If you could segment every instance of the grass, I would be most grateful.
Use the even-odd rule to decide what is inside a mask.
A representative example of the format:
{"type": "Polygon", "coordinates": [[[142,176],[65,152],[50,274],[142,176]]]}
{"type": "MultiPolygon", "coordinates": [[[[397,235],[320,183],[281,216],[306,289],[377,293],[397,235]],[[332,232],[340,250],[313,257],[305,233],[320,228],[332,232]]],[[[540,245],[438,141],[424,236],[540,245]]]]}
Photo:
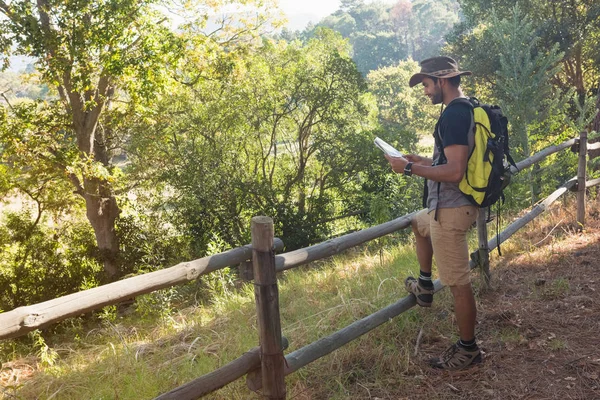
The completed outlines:
{"type": "MultiPolygon", "coordinates": [[[[55,351],[58,356],[43,364],[40,353],[28,355],[26,348],[14,348],[4,359],[21,359],[37,372],[30,378],[19,381],[11,388],[3,378],[5,398],[76,399],[136,399],[151,398],[209,372],[240,356],[245,351],[257,345],[258,335],[256,324],[253,285],[245,283],[234,290],[214,294],[209,305],[195,305],[168,315],[157,314],[155,318],[141,317],[150,313],[138,313],[125,317],[116,317],[112,309],[106,309],[103,324],[90,329],[80,326],[48,339],[49,351],[55,351]]],[[[383,265],[378,251],[354,250],[325,262],[287,271],[279,280],[280,305],[283,334],[290,342],[289,353],[321,338],[404,297],[403,280],[406,275],[419,273],[413,247],[407,245],[393,248],[385,252],[383,265]]],[[[381,376],[402,375],[420,326],[425,320],[422,310],[410,311],[287,378],[289,398],[296,394],[344,399],[346,383],[381,376]],[[307,384],[318,378],[320,385],[307,384]]],[[[258,398],[240,380],[216,392],[212,398],[233,399],[258,398]]],[[[140,304],[150,307],[154,302],[141,299],[140,304]]],[[[8,373],[8,367],[3,365],[3,373],[8,373]]]]}
{"type": "MultiPolygon", "coordinates": [[[[236,283],[235,288],[217,283],[209,303],[204,305],[187,299],[192,305],[185,308],[173,307],[174,313],[161,312],[163,305],[152,296],[144,296],[138,303],[142,309],[126,317],[117,317],[114,310],[105,310],[102,324],[86,326],[84,322],[74,322],[60,334],[48,337],[46,343],[38,343],[36,348],[25,347],[33,341],[4,341],[1,377],[6,399],[141,399],[152,398],[222,366],[258,344],[253,284],[236,283]],[[47,343],[46,358],[41,351],[47,343]]],[[[289,353],[332,333],[404,297],[403,279],[406,275],[418,275],[418,265],[412,244],[387,247],[381,263],[378,249],[354,249],[334,258],[285,272],[279,279],[280,306],[283,334],[290,342],[289,353]]],[[[356,340],[285,378],[289,398],[316,398],[343,399],[357,396],[357,392],[349,393],[349,387],[365,389],[360,395],[368,399],[374,389],[396,387],[416,378],[410,362],[420,330],[426,331],[422,342],[440,340],[447,342],[457,339],[449,291],[445,290],[438,295],[431,310],[413,308],[356,340]]],[[[259,395],[252,393],[241,379],[207,397],[215,399],[259,399],[259,395]]],[[[546,284],[542,296],[559,297],[569,292],[569,280],[558,278],[546,284]]],[[[502,252],[520,254],[531,262],[536,262],[527,244],[514,240],[502,245],[502,252]]],[[[522,339],[518,331],[508,328],[495,333],[502,342],[516,344],[522,339]]],[[[558,351],[567,345],[557,339],[548,345],[558,351]]],[[[469,248],[476,248],[476,234],[472,231],[469,248]]],[[[194,290],[180,290],[193,298],[194,290]]],[[[215,275],[211,279],[228,279],[215,275]]],[[[549,255],[535,254],[542,259],[549,255]]]]}

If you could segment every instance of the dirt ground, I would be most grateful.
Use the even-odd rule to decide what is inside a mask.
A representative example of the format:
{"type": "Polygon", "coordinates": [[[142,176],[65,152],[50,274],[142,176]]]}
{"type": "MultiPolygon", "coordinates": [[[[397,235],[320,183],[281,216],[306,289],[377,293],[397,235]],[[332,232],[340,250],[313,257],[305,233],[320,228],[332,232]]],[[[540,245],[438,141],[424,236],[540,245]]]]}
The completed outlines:
{"type": "Polygon", "coordinates": [[[493,280],[492,290],[479,294],[477,338],[484,353],[484,363],[459,372],[440,372],[432,370],[418,360],[439,354],[447,346],[448,340],[436,340],[434,331],[424,338],[419,355],[410,371],[416,378],[416,386],[410,393],[405,390],[387,398],[406,399],[600,399],[600,224],[597,218],[588,220],[589,225],[583,233],[577,233],[574,227],[562,223],[539,226],[531,231],[523,240],[529,242],[530,250],[502,257],[492,270],[493,280]]]}

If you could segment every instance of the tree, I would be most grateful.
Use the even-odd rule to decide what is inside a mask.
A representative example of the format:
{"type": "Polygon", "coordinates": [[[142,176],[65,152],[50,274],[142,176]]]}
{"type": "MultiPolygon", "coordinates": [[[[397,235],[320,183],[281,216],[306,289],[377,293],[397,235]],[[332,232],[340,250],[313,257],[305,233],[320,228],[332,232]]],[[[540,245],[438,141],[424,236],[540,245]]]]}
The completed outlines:
{"type": "Polygon", "coordinates": [[[322,20],[318,25],[330,28],[339,32],[351,42],[353,49],[352,56],[363,75],[380,67],[392,66],[401,60],[406,60],[409,56],[414,59],[419,60],[439,54],[441,48],[445,43],[444,37],[458,20],[458,6],[455,0],[436,1],[432,0],[399,0],[396,4],[390,6],[380,2],[367,3],[360,1],[353,1],[345,3],[339,10],[322,20]]]}
{"type": "Polygon", "coordinates": [[[453,27],[458,20],[458,9],[456,1],[448,0],[441,1],[429,0],[414,0],[412,4],[410,23],[410,28],[411,32],[410,39],[411,43],[407,43],[412,52],[410,54],[414,60],[420,60],[439,55],[441,49],[446,43],[445,36],[453,27]]]}
{"type": "MultiPolygon", "coordinates": [[[[43,80],[57,90],[65,121],[62,133],[71,140],[71,146],[63,150],[73,153],[73,148],[78,149],[70,163],[62,163],[63,152],[50,153],[50,163],[65,174],[80,197],[84,199],[87,217],[94,231],[108,280],[119,276],[118,258],[119,244],[114,225],[120,211],[114,187],[116,169],[111,163],[111,152],[117,143],[103,117],[114,99],[119,88],[128,90],[131,99],[150,96],[160,83],[160,65],[169,61],[166,55],[171,54],[178,44],[160,16],[151,10],[151,3],[131,0],[111,0],[91,2],[40,0],[35,3],[26,0],[7,3],[0,0],[0,12],[6,17],[1,22],[0,50],[7,56],[15,47],[15,53],[35,58],[43,80]]],[[[44,128],[39,126],[42,136],[44,128]]]]}
{"type": "Polygon", "coordinates": [[[436,116],[428,114],[429,108],[425,107],[427,100],[422,91],[417,89],[409,88],[408,83],[411,76],[419,71],[418,63],[410,59],[407,61],[403,61],[394,66],[386,67],[370,72],[367,78],[370,92],[375,95],[379,109],[379,117],[380,121],[393,143],[397,143],[400,148],[406,151],[414,151],[419,137],[432,134],[436,116]]]}
{"type": "Polygon", "coordinates": [[[512,129],[516,139],[516,147],[524,157],[530,156],[530,149],[529,136],[527,130],[529,125],[535,122],[546,118],[550,111],[555,110],[564,100],[560,94],[553,91],[551,80],[562,70],[558,64],[562,56],[558,49],[558,43],[543,52],[537,52],[535,49],[540,39],[536,35],[535,29],[530,19],[522,13],[520,8],[516,5],[511,16],[505,19],[500,19],[497,15],[493,14],[490,29],[491,35],[499,52],[500,63],[495,75],[497,85],[496,93],[505,111],[510,118],[512,129]]]}
{"type": "Polygon", "coordinates": [[[141,120],[135,130],[149,132],[154,139],[147,141],[143,135],[133,141],[132,162],[136,174],[157,173],[155,182],[170,193],[167,204],[178,224],[194,234],[197,253],[206,253],[211,242],[234,246],[248,240],[248,217],[262,213],[275,217],[277,234],[282,236],[288,248],[295,248],[322,240],[331,230],[331,223],[339,218],[362,211],[360,174],[369,169],[377,156],[370,133],[376,113],[372,97],[367,94],[365,82],[348,55],[347,43],[330,30],[319,30],[315,38],[306,43],[265,40],[260,48],[230,60],[228,69],[220,69],[220,79],[200,79],[192,85],[177,88],[162,103],[163,111],[155,116],[149,127],[141,120]]]}
{"type": "MultiPolygon", "coordinates": [[[[60,113],[63,123],[62,128],[27,125],[39,135],[63,135],[66,146],[60,149],[34,148],[29,141],[25,147],[36,161],[57,172],[53,176],[68,180],[77,194],[84,200],[87,217],[94,231],[107,279],[112,280],[119,278],[119,239],[114,225],[121,211],[117,197],[126,190],[120,169],[113,164],[112,158],[127,138],[123,136],[125,121],[133,115],[149,108],[154,98],[160,93],[171,71],[185,72],[185,66],[177,63],[187,49],[226,49],[238,40],[247,39],[246,33],[265,23],[265,15],[260,13],[251,19],[242,14],[227,14],[219,21],[213,21],[218,28],[210,34],[202,33],[210,14],[224,2],[201,2],[186,5],[196,13],[191,14],[178,34],[173,34],[169,20],[159,13],[154,0],[104,0],[92,2],[45,0],[34,2],[26,0],[7,2],[0,0],[0,12],[6,17],[1,22],[0,50],[5,56],[12,53],[33,57],[44,81],[57,91],[58,100],[37,104],[38,110],[45,107],[60,113]]],[[[209,63],[214,57],[214,53],[203,53],[209,63]]],[[[187,75],[184,79],[200,79],[187,75]]],[[[16,163],[15,168],[28,166],[16,163]]],[[[247,5],[252,1],[241,0],[247,5]]]]}
{"type": "Polygon", "coordinates": [[[356,63],[359,70],[365,75],[370,71],[377,70],[378,68],[391,66],[399,60],[406,58],[407,52],[398,41],[396,35],[392,32],[380,32],[373,34],[360,32],[352,35],[350,40],[353,47],[353,59],[356,63]]]}
{"type": "MultiPolygon", "coordinates": [[[[440,110],[436,107],[427,106],[429,102],[420,88],[409,88],[408,83],[410,77],[420,69],[418,63],[410,59],[393,66],[378,69],[369,73],[367,77],[370,92],[374,94],[379,108],[379,120],[381,127],[376,134],[404,152],[418,154],[431,149],[418,149],[419,138],[431,137],[440,110]]],[[[369,175],[368,182],[363,185],[363,190],[368,193],[372,215],[376,221],[380,222],[377,216],[383,209],[390,212],[394,218],[411,212],[422,206],[422,181],[411,179],[407,180],[395,174],[389,175],[389,165],[384,165],[381,170],[375,170],[369,175]]]]}
{"type": "MultiPolygon", "coordinates": [[[[459,0],[466,21],[456,28],[450,39],[454,51],[462,56],[466,64],[478,55],[471,52],[471,46],[465,46],[471,35],[476,35],[478,30],[490,22],[491,10],[495,10],[499,18],[506,18],[511,15],[514,6],[518,3],[523,14],[529,17],[538,39],[535,49],[541,52],[558,44],[563,56],[561,60],[563,68],[557,80],[563,88],[574,88],[579,95],[580,105],[588,94],[589,88],[595,86],[600,64],[597,48],[597,39],[600,34],[600,5],[595,0],[577,0],[560,2],[543,0],[520,2],[516,0],[459,0]]],[[[492,74],[498,61],[497,52],[489,51],[486,58],[491,61],[483,66],[487,68],[473,69],[478,75],[492,74]]]]}

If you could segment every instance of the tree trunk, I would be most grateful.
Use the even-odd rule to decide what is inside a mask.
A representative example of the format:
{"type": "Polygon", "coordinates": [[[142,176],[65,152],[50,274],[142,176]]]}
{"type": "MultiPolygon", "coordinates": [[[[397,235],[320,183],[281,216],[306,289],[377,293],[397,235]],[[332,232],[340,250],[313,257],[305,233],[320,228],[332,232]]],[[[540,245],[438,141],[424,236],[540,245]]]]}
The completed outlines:
{"type": "Polygon", "coordinates": [[[103,197],[92,194],[87,194],[84,196],[86,204],[86,215],[94,231],[100,253],[101,261],[103,262],[105,274],[108,281],[113,281],[119,278],[119,274],[120,270],[118,262],[119,242],[115,228],[115,221],[121,211],[118,206],[114,196],[103,197]]]}
{"type": "MultiPolygon", "coordinates": [[[[103,263],[106,278],[108,282],[116,281],[120,276],[121,269],[118,261],[119,257],[119,241],[116,233],[115,222],[120,212],[112,187],[107,181],[93,176],[89,177],[84,171],[83,178],[83,185],[79,184],[77,192],[84,198],[86,205],[86,215],[94,231],[101,259],[103,263]]],[[[84,93],[69,92],[70,103],[73,119],[73,125],[77,140],[78,148],[85,158],[90,157],[97,163],[110,170],[110,157],[107,140],[102,130],[97,129],[102,111],[110,106],[110,100],[113,93],[107,77],[100,77],[97,90],[84,93]],[[96,100],[96,105],[87,111],[84,105],[92,99],[96,100]]]]}

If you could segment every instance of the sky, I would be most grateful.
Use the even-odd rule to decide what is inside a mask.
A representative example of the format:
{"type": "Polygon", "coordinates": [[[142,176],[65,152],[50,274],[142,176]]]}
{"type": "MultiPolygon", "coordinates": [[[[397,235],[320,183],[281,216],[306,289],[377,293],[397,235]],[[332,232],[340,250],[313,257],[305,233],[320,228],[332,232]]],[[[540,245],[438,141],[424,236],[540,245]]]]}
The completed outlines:
{"type": "MultiPolygon", "coordinates": [[[[303,30],[309,22],[315,23],[339,9],[340,4],[340,0],[279,0],[280,7],[286,15],[288,20],[288,29],[293,30],[303,30]]],[[[377,1],[388,4],[394,3],[394,0],[366,0],[367,3],[377,1]]]]}
{"type": "MultiPolygon", "coordinates": [[[[325,17],[338,10],[341,2],[340,0],[279,0],[280,7],[288,19],[287,28],[291,30],[303,30],[309,22],[316,23],[325,17]]],[[[17,71],[26,67],[28,60],[22,57],[11,57],[11,66],[10,70],[17,71]]],[[[366,0],[367,3],[377,1],[388,4],[393,3],[398,0],[366,0]]]]}
{"type": "Polygon", "coordinates": [[[310,22],[315,23],[339,9],[340,0],[279,0],[280,7],[286,15],[288,22],[288,28],[291,30],[302,30],[310,22]]]}

